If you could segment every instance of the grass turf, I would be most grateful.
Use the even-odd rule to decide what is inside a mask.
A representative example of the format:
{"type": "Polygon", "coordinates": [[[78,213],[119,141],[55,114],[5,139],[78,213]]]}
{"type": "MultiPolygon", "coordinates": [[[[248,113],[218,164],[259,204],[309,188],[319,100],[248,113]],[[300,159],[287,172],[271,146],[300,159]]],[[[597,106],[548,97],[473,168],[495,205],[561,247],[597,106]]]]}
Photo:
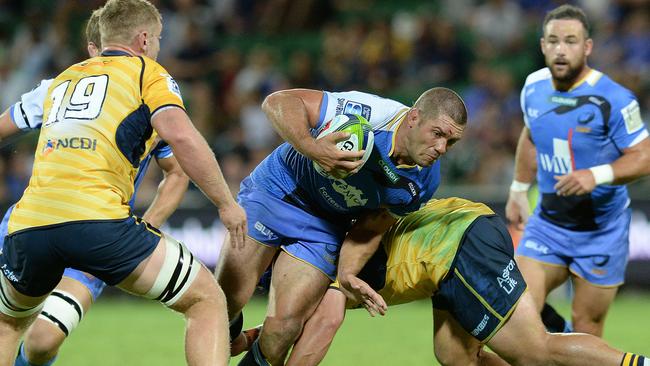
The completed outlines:
{"type": "MultiPolygon", "coordinates": [[[[103,298],[97,303],[84,320],[64,344],[56,364],[69,366],[84,365],[106,366],[125,365],[184,365],[183,340],[183,318],[156,303],[142,300],[103,298]]],[[[362,310],[350,311],[325,360],[322,365],[436,365],[432,349],[432,316],[429,301],[423,301],[391,308],[388,316],[381,318],[371,318],[362,310]]],[[[624,293],[619,296],[609,312],[604,338],[612,345],[626,351],[650,355],[650,317],[647,312],[650,307],[650,294],[638,294],[624,293]]],[[[257,299],[247,306],[245,325],[247,327],[261,323],[265,309],[265,301],[257,299]]],[[[556,307],[564,314],[568,314],[569,308],[566,303],[558,302],[556,307]]],[[[235,366],[239,358],[234,358],[230,364],[235,366]]]]}

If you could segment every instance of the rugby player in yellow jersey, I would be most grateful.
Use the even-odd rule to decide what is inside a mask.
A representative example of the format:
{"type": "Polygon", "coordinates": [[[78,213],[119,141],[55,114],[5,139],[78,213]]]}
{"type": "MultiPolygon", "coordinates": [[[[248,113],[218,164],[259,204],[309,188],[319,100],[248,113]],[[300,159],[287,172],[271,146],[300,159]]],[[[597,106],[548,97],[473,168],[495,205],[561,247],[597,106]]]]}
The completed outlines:
{"type": "Polygon", "coordinates": [[[30,183],[11,215],[0,263],[0,365],[7,365],[12,362],[20,335],[42,307],[42,302],[61,279],[64,268],[71,267],[87,272],[109,284],[145,297],[158,300],[187,317],[186,358],[189,365],[226,365],[228,356],[227,319],[223,294],[208,270],[195,260],[183,244],[160,232],[131,214],[128,203],[133,193],[133,181],[141,159],[148,154],[159,137],[168,142],[181,166],[218,208],[221,219],[233,238],[231,245],[238,246],[243,243],[246,226],[245,213],[234,200],[226,185],[214,156],[185,113],[179,89],[169,74],[156,62],[162,25],[159,11],[146,0],[108,0],[99,20],[104,48],[101,56],[73,65],[54,79],[44,106],[43,121],[30,183]]]}
{"type": "MultiPolygon", "coordinates": [[[[48,366],[54,364],[60,347],[82,320],[92,305],[102,293],[107,284],[93,276],[74,269],[66,268],[61,281],[47,299],[38,317],[26,332],[14,366],[29,366],[33,365],[48,366]]],[[[160,184],[155,198],[143,216],[143,220],[155,227],[160,227],[178,206],[188,186],[188,178],[174,157],[170,147],[161,141],[146,158],[142,159],[135,182],[136,190],[146,171],[150,162],[153,158],[165,174],[160,184]]],[[[4,139],[22,130],[38,130],[42,124],[43,102],[53,79],[43,80],[31,91],[22,95],[20,100],[0,116],[0,138],[4,139]]],[[[99,56],[101,41],[98,21],[102,7],[93,12],[87,23],[85,32],[89,57],[99,56]]],[[[0,234],[3,238],[6,234],[6,223],[12,211],[11,207],[0,225],[0,234]]],[[[135,199],[135,194],[131,199],[131,205],[135,199]]]]}
{"type": "MultiPolygon", "coordinates": [[[[584,334],[553,334],[547,333],[535,308],[522,276],[513,258],[513,246],[505,224],[486,205],[458,198],[430,200],[424,207],[400,220],[385,234],[380,249],[375,253],[357,276],[354,269],[357,248],[345,243],[342,249],[340,265],[349,267],[339,269],[339,276],[347,275],[353,287],[349,293],[348,307],[365,306],[373,316],[376,312],[384,313],[386,304],[394,305],[431,297],[433,306],[435,356],[442,365],[507,365],[504,360],[514,365],[582,365],[595,366],[644,365],[644,356],[620,352],[609,347],[599,338],[584,334]],[[480,351],[485,343],[503,359],[491,353],[480,351]]],[[[343,321],[346,307],[346,295],[337,288],[336,284],[329,289],[313,316],[308,321],[286,365],[316,365],[322,360],[336,332],[343,321]]]]}

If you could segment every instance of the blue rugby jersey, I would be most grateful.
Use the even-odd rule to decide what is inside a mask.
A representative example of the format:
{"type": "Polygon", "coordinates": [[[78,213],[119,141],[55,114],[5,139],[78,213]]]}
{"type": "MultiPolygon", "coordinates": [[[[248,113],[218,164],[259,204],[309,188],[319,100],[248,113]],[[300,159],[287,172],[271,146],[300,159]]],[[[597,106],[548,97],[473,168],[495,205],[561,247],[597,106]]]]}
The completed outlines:
{"type": "Polygon", "coordinates": [[[372,124],[375,138],[373,152],[370,158],[359,172],[344,179],[327,179],[316,172],[311,161],[298,152],[289,143],[284,143],[271,153],[251,174],[252,181],[269,192],[319,216],[335,221],[345,221],[357,217],[363,212],[381,207],[387,208],[394,216],[401,217],[417,210],[430,199],[440,183],[440,166],[438,161],[430,167],[424,168],[417,166],[396,166],[390,159],[394,142],[394,135],[409,107],[395,101],[370,94],[355,91],[335,93],[324,92],[318,124],[313,132],[336,115],[348,113],[360,114],[372,124]]]}
{"type": "Polygon", "coordinates": [[[560,226],[574,230],[595,230],[608,218],[619,214],[630,204],[626,187],[622,185],[598,185],[590,195],[563,197],[557,196],[553,187],[557,182],[554,176],[567,174],[575,170],[611,163],[622,155],[622,150],[633,146],[649,136],[642,120],[638,103],[632,93],[597,70],[591,70],[585,78],[577,83],[568,91],[555,91],[549,68],[544,68],[529,75],[521,92],[521,105],[525,123],[528,128],[537,151],[537,179],[542,200],[536,211],[545,219],[560,226]]]}

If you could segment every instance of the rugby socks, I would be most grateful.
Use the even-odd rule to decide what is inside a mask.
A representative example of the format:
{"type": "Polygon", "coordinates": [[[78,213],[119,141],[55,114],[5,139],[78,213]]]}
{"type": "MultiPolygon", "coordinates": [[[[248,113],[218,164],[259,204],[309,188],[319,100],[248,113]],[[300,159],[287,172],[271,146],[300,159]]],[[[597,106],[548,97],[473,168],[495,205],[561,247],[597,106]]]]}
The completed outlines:
{"type": "MultiPolygon", "coordinates": [[[[621,366],[646,366],[645,362],[646,358],[643,356],[631,353],[625,353],[620,365],[621,366]]],[[[650,366],[650,364],[646,365],[649,366],[650,366]]]]}
{"type": "Polygon", "coordinates": [[[548,332],[555,333],[569,333],[573,331],[572,327],[570,322],[566,320],[551,306],[546,302],[541,313],[542,320],[548,332]]]}
{"type": "Polygon", "coordinates": [[[258,340],[256,339],[251,348],[241,360],[238,364],[238,366],[271,366],[262,353],[259,344],[258,340]]]}
{"type": "Polygon", "coordinates": [[[230,342],[231,342],[239,335],[243,328],[243,311],[242,311],[234,318],[236,319],[231,320],[229,324],[230,342]]]}
{"type": "Polygon", "coordinates": [[[24,343],[21,342],[19,349],[18,355],[15,361],[14,366],[51,366],[54,362],[56,360],[56,356],[52,359],[41,365],[36,365],[29,362],[25,354],[24,347],[24,343]]]}

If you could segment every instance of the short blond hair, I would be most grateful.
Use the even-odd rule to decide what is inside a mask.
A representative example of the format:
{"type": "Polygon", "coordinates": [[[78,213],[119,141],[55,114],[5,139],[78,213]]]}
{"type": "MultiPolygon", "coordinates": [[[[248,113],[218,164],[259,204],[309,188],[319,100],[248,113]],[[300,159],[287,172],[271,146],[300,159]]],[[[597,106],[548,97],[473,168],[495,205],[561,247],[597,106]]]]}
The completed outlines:
{"type": "Polygon", "coordinates": [[[435,87],[424,92],[415,103],[413,107],[418,109],[424,121],[436,118],[441,115],[445,115],[451,118],[457,124],[461,126],[465,126],[467,122],[467,109],[463,100],[457,93],[450,89],[442,87],[435,87]]]}
{"type": "Polygon", "coordinates": [[[102,45],[105,45],[110,43],[127,44],[131,43],[137,34],[144,29],[151,30],[147,27],[152,27],[162,22],[162,16],[156,7],[147,0],[108,0],[104,6],[99,18],[99,27],[102,45]]]}
{"type": "Polygon", "coordinates": [[[101,47],[101,36],[99,26],[99,19],[103,8],[99,8],[94,10],[86,24],[85,33],[87,43],[93,43],[96,47],[101,47]]]}

